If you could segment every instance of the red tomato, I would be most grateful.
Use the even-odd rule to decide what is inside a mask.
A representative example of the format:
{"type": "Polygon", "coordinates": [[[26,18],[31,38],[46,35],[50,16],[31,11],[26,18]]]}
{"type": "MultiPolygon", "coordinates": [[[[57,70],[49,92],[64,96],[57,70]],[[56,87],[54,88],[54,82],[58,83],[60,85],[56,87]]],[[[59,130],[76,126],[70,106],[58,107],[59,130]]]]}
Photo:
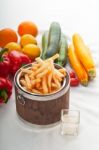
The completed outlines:
{"type": "Polygon", "coordinates": [[[70,74],[70,78],[76,78],[76,75],[74,71],[72,70],[68,73],[70,74]]]}
{"type": "Polygon", "coordinates": [[[70,86],[78,86],[79,84],[79,80],[76,76],[76,78],[70,78],[70,86]]]}

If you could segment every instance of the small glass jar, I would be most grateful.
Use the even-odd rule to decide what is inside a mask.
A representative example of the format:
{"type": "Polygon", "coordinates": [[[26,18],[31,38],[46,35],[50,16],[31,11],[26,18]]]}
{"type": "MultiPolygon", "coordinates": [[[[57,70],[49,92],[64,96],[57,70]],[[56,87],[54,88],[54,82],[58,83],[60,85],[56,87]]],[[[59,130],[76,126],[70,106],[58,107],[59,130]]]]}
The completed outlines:
{"type": "Polygon", "coordinates": [[[64,135],[78,135],[79,130],[80,116],[80,111],[78,110],[72,110],[66,109],[62,109],[61,112],[61,134],[64,135]]]}

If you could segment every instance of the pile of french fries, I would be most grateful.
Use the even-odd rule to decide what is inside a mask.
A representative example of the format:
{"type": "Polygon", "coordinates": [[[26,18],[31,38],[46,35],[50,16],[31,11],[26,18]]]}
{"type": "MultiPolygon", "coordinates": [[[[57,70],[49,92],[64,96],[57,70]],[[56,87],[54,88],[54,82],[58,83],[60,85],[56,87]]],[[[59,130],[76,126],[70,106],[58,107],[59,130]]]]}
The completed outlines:
{"type": "Polygon", "coordinates": [[[56,59],[60,56],[57,54],[52,57],[48,59],[44,60],[43,61],[40,57],[36,58],[36,62],[32,64],[32,67],[28,69],[29,68],[24,69],[23,67],[21,70],[21,76],[19,81],[22,87],[26,90],[32,93],[41,94],[46,94],[55,92],[61,88],[62,84],[63,81],[66,75],[66,70],[64,68],[58,69],[57,70],[54,66],[54,63],[53,63],[55,59],[56,59]]]}

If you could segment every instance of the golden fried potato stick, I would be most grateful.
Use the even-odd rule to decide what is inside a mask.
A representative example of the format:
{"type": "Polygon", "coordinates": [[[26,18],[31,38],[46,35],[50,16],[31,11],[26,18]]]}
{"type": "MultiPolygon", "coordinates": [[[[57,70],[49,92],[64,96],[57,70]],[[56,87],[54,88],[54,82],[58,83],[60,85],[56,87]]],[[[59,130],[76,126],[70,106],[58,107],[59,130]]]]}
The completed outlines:
{"type": "Polygon", "coordinates": [[[45,62],[39,57],[38,56],[35,60],[40,64],[43,64],[45,62]]]}
{"type": "Polygon", "coordinates": [[[35,84],[36,86],[36,84],[41,82],[41,79],[40,78],[36,78],[38,79],[31,80],[32,87],[34,87],[35,84]]]}
{"type": "Polygon", "coordinates": [[[48,91],[51,92],[51,85],[53,73],[51,71],[48,75],[47,79],[48,83],[48,91]]]}
{"type": "Polygon", "coordinates": [[[64,68],[57,70],[65,76],[66,76],[66,71],[64,68]]]}
{"type": "Polygon", "coordinates": [[[32,89],[31,81],[30,80],[28,74],[25,74],[25,79],[27,86],[26,88],[30,90],[32,89]]]}
{"type": "Polygon", "coordinates": [[[35,79],[33,70],[32,72],[29,76],[30,80],[34,80],[35,79]]]}
{"type": "Polygon", "coordinates": [[[53,83],[51,85],[52,88],[56,88],[57,90],[57,84],[53,83]]]}
{"type": "Polygon", "coordinates": [[[47,63],[43,63],[45,64],[43,65],[39,68],[37,70],[35,73],[35,75],[42,72],[47,68],[48,64],[47,63]]]}
{"type": "Polygon", "coordinates": [[[49,70],[47,69],[44,70],[44,71],[36,75],[36,78],[41,78],[47,74],[49,70]]]}
{"type": "Polygon", "coordinates": [[[32,69],[34,71],[35,71],[39,68],[37,66],[33,66],[32,69]]]}
{"type": "Polygon", "coordinates": [[[62,78],[60,77],[56,74],[56,77],[59,81],[60,83],[62,80],[62,78]]]}
{"type": "Polygon", "coordinates": [[[38,84],[37,82],[35,86],[39,91],[41,89],[41,85],[38,81],[38,84]]]}
{"type": "Polygon", "coordinates": [[[55,55],[45,60],[45,62],[51,59],[52,61],[53,59],[53,61],[59,57],[59,54],[55,54],[55,55]]]}
{"type": "Polygon", "coordinates": [[[64,76],[59,70],[55,69],[54,70],[55,74],[57,74],[57,76],[61,77],[59,78],[64,78],[64,76]]]}
{"type": "Polygon", "coordinates": [[[53,79],[56,84],[57,84],[57,85],[58,90],[61,86],[61,83],[59,81],[56,77],[54,73],[53,74],[53,79]]]}
{"type": "Polygon", "coordinates": [[[43,94],[43,93],[36,89],[32,89],[32,92],[38,94],[43,94]]]}
{"type": "Polygon", "coordinates": [[[22,73],[32,74],[30,73],[32,73],[32,70],[26,69],[21,68],[23,69],[21,69],[22,73]]]}
{"type": "Polygon", "coordinates": [[[37,67],[37,68],[41,66],[41,64],[39,63],[32,63],[32,67],[37,67]]]}
{"type": "Polygon", "coordinates": [[[20,79],[20,82],[22,86],[27,87],[26,82],[24,79],[20,79]]]}
{"type": "Polygon", "coordinates": [[[47,80],[46,76],[43,76],[42,81],[42,83],[43,93],[46,94],[48,93],[47,80]]]}

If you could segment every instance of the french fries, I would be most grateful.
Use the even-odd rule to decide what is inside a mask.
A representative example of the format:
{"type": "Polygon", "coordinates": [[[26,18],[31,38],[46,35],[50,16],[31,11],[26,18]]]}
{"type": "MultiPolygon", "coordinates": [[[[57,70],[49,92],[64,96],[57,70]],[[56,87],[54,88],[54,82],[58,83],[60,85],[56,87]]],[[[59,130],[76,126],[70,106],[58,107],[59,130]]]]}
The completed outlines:
{"type": "Polygon", "coordinates": [[[36,58],[36,63],[33,63],[31,68],[21,69],[21,75],[23,76],[21,76],[19,81],[22,87],[26,89],[28,91],[32,93],[39,94],[47,94],[55,92],[59,89],[60,89],[62,85],[62,81],[63,81],[66,75],[66,72],[64,68],[60,69],[56,69],[54,66],[54,65],[53,61],[59,57],[59,55],[57,54],[52,57],[48,59],[44,60],[43,61],[40,57],[36,58]]]}
{"type": "Polygon", "coordinates": [[[32,87],[30,79],[28,75],[29,74],[25,74],[25,79],[27,87],[25,87],[29,90],[31,90],[32,87]]]}
{"type": "Polygon", "coordinates": [[[54,82],[57,86],[58,90],[61,86],[61,85],[59,81],[56,77],[54,73],[53,75],[53,78],[54,82]]]}
{"type": "Polygon", "coordinates": [[[20,82],[22,86],[26,87],[27,85],[25,80],[23,79],[21,79],[20,82]]]}
{"type": "Polygon", "coordinates": [[[33,73],[32,70],[24,69],[22,69],[23,74],[24,73],[31,74],[33,73]]]}
{"type": "Polygon", "coordinates": [[[52,84],[51,86],[53,74],[51,71],[48,76],[48,85],[49,93],[51,92],[51,88],[52,84]]]}
{"type": "Polygon", "coordinates": [[[44,76],[43,75],[42,82],[43,93],[45,94],[49,93],[48,92],[47,79],[47,78],[48,77],[44,76]]]}

